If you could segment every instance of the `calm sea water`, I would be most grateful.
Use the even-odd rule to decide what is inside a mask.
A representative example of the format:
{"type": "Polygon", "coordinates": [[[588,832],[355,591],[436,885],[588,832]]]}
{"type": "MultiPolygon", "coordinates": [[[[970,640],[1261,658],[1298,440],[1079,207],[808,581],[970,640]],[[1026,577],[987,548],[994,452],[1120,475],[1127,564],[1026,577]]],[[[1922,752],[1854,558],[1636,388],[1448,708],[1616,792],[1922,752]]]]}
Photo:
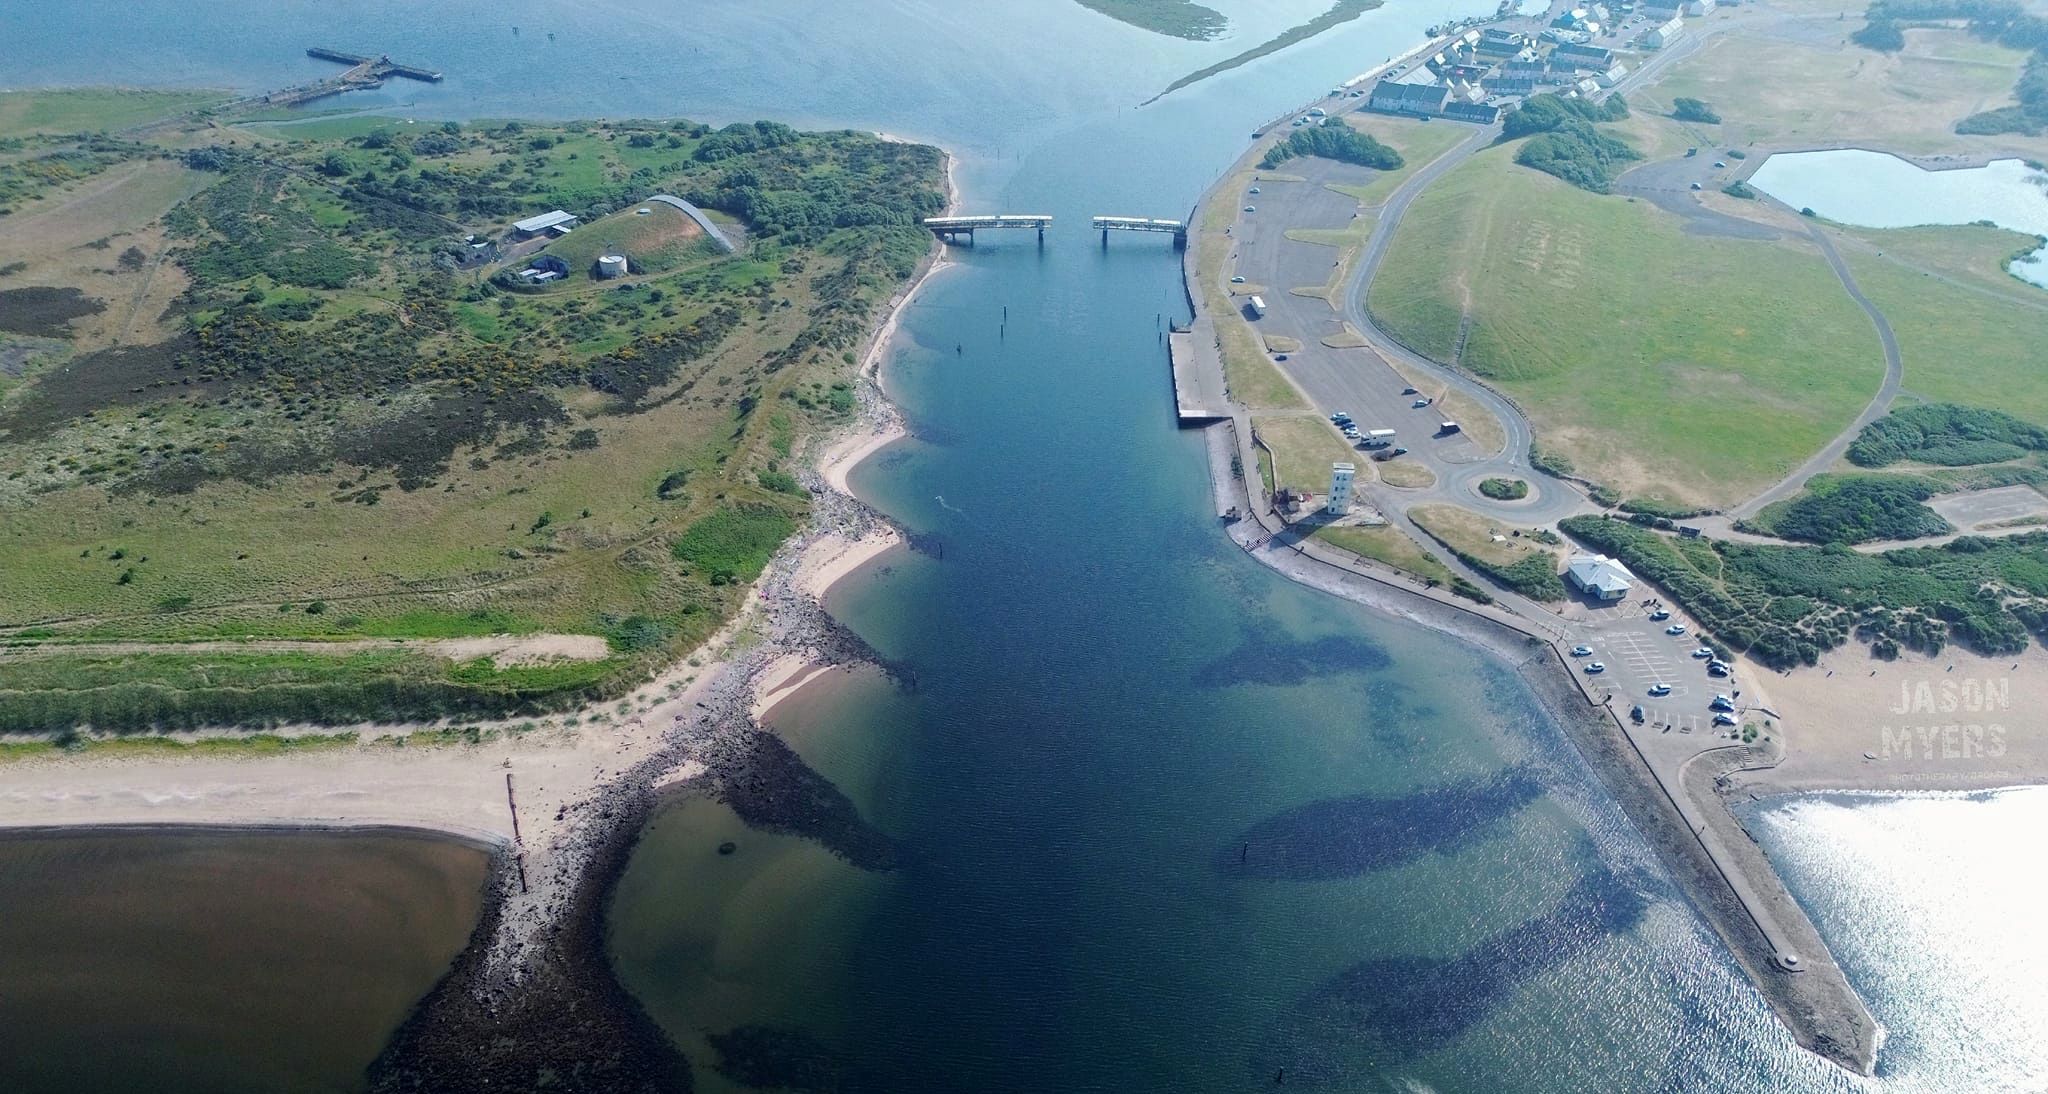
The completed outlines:
{"type": "MultiPolygon", "coordinates": [[[[777,728],[904,848],[902,869],[865,874],[806,841],[749,832],[722,806],[685,800],[657,816],[622,882],[612,912],[619,973],[692,1056],[705,1090],[764,1085],[858,1091],[1227,1091],[1286,1084],[1333,1090],[1830,1090],[1855,1084],[1794,1047],[1557,732],[1504,667],[1433,633],[1301,590],[1242,557],[1214,525],[1199,441],[1174,429],[1160,331],[1185,308],[1177,258],[1160,238],[1115,239],[1106,250],[1082,225],[1092,213],[1180,217],[1259,123],[1406,48],[1443,17],[1492,10],[1483,0],[1398,0],[1347,27],[1139,110],[1134,105],[1182,73],[1226,56],[1323,7],[1322,1],[1214,4],[1240,21],[1236,41],[1193,45],[1138,33],[1061,0],[547,4],[221,3],[199,12],[91,1],[13,14],[0,79],[273,86],[325,70],[299,56],[307,44],[380,51],[449,71],[441,87],[400,84],[352,103],[416,117],[672,115],[874,128],[945,143],[959,154],[967,211],[1053,213],[1050,239],[985,239],[911,306],[886,375],[920,435],[858,471],[858,489],[940,549],[902,558],[837,592],[834,611],[917,675],[911,692],[866,675],[809,692],[778,711],[777,728]]],[[[1885,1065],[1928,1090],[1961,1073],[1945,1037],[1894,1037],[1885,1065]]],[[[1943,992],[1880,996],[1880,1017],[1895,1029],[1936,1029],[1943,992]]],[[[1882,947],[1848,953],[1860,982],[1887,959],[1882,947]]]]}
{"type": "MultiPolygon", "coordinates": [[[[2048,237],[2048,174],[2019,159],[1996,160],[1977,168],[1929,171],[1892,155],[1859,149],[1772,154],[1750,180],[1756,187],[1796,208],[1810,208],[1823,217],[1849,224],[1878,228],[1989,223],[2019,232],[2048,237]]],[[[2014,259],[2007,268],[2017,277],[2048,288],[2048,247],[2014,259]]]]}

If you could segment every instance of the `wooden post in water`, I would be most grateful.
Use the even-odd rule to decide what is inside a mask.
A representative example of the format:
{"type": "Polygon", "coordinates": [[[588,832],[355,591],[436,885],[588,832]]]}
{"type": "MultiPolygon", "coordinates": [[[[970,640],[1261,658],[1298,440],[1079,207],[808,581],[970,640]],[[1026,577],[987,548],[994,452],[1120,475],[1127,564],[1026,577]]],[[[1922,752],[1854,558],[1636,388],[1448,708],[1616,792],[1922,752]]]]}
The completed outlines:
{"type": "Polygon", "coordinates": [[[522,894],[528,893],[528,883],[524,869],[523,854],[523,841],[518,820],[512,772],[507,771],[505,777],[507,800],[511,816],[515,845],[515,863],[522,894]]]}

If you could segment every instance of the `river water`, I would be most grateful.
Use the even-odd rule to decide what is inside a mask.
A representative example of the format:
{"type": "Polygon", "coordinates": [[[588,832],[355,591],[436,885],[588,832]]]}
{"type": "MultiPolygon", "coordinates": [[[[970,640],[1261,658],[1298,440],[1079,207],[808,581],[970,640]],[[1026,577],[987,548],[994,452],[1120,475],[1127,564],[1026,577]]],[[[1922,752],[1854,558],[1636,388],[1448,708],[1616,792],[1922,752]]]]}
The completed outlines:
{"type": "MultiPolygon", "coordinates": [[[[1142,34],[1060,0],[540,4],[226,1],[201,11],[87,1],[17,13],[3,57],[8,82],[277,85],[326,71],[299,55],[308,44],[382,52],[449,72],[443,86],[392,85],[349,103],[415,117],[674,115],[879,129],[942,143],[957,152],[966,211],[1049,213],[1058,219],[1042,250],[1025,234],[959,250],[907,313],[885,375],[918,435],[857,470],[855,487],[927,542],[837,589],[833,610],[916,676],[911,690],[863,675],[809,690],[776,711],[776,728],[903,848],[899,870],[867,874],[803,840],[751,833],[720,805],[685,799],[656,816],[618,888],[611,933],[619,973],[692,1058],[703,1090],[772,1086],[859,1091],[1226,1091],[1276,1083],[1336,1090],[1826,1090],[1853,1084],[1794,1046],[1510,670],[1447,638],[1296,587],[1243,557],[1214,524],[1200,441],[1174,429],[1161,329],[1186,313],[1177,259],[1163,237],[1098,240],[1082,226],[1091,214],[1181,217],[1258,125],[1418,42],[1422,26],[1493,8],[1480,0],[1408,0],[1140,110],[1135,105],[1184,72],[1226,57],[1325,7],[1323,0],[1215,1],[1239,23],[1235,40],[1197,45],[1142,34]]],[[[1880,1019],[1909,1028],[1923,1003],[1909,999],[1880,1019]]],[[[1948,1050],[1923,1038],[1909,1049],[1938,1064],[1948,1050]]]]}

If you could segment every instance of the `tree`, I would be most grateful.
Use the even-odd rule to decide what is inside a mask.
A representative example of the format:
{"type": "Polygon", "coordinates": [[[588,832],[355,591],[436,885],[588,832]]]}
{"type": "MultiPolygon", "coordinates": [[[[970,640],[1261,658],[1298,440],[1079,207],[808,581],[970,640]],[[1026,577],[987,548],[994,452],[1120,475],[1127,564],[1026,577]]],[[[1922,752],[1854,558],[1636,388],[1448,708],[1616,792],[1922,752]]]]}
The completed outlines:
{"type": "Polygon", "coordinates": [[[1718,124],[1723,119],[1705,102],[1695,98],[1679,97],[1674,100],[1673,118],[1681,121],[1710,124],[1718,124]]]}
{"type": "Polygon", "coordinates": [[[348,175],[352,170],[352,164],[348,156],[338,150],[328,152],[317,167],[320,173],[329,177],[339,178],[348,175]]]}

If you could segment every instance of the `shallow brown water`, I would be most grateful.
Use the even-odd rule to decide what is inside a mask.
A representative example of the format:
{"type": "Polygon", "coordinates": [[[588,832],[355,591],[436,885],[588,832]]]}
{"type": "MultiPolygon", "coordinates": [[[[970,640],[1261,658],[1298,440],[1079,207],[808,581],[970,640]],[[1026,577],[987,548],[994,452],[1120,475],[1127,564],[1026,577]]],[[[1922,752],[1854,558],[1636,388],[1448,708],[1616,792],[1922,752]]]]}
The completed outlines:
{"type": "Polygon", "coordinates": [[[414,835],[152,830],[0,836],[0,1090],[21,1094],[115,1092],[347,1092],[362,1088],[364,1070],[418,998],[433,985],[468,938],[479,913],[489,857],[472,846],[414,835]]]}

